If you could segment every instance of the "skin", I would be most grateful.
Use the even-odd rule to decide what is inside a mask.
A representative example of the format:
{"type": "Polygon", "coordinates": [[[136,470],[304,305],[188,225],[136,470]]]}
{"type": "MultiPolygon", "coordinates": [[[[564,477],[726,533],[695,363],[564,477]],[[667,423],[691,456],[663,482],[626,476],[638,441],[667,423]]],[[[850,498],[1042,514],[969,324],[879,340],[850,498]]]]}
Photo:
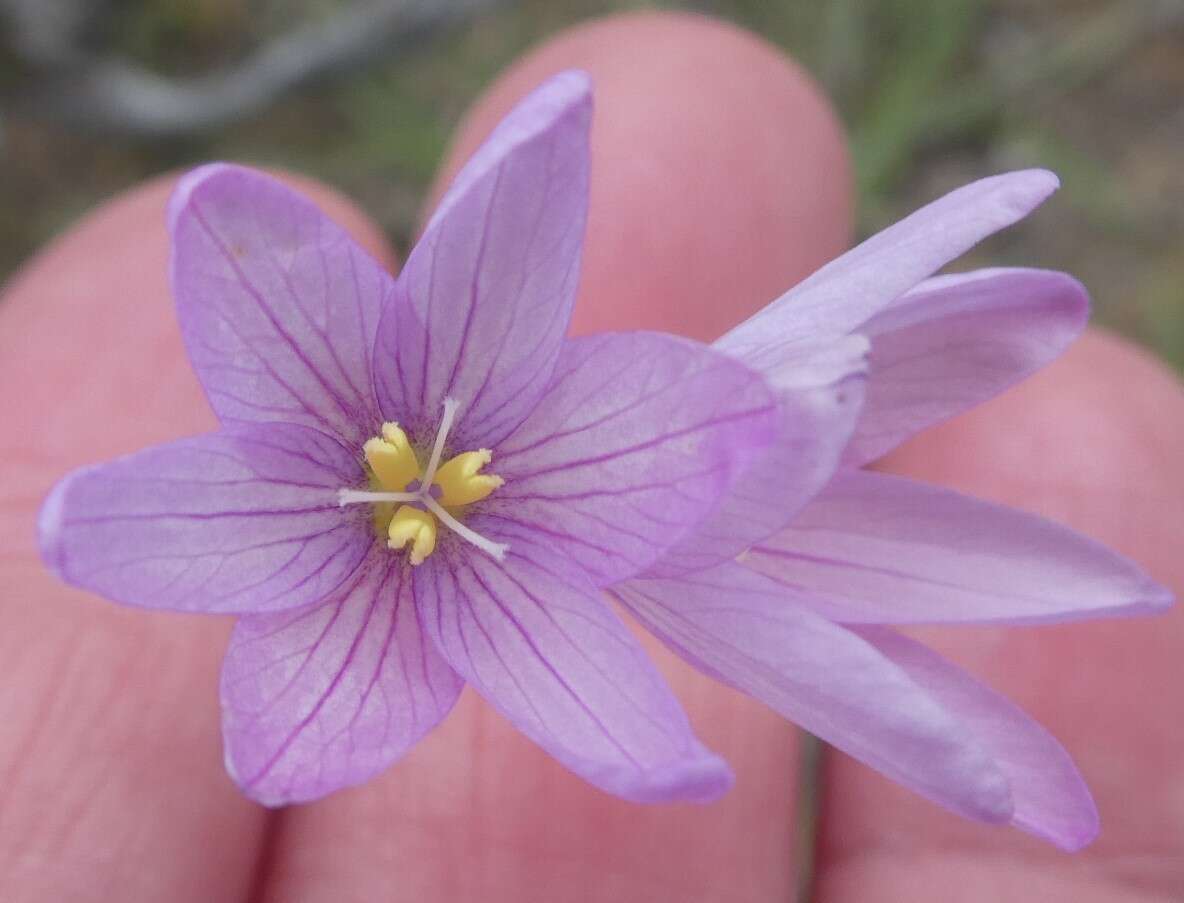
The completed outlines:
{"type": "MultiPolygon", "coordinates": [[[[171,179],[142,186],[98,209],[33,259],[8,287],[0,310],[0,452],[0,625],[0,898],[9,901],[453,901],[767,901],[792,899],[801,872],[794,860],[799,734],[764,708],[654,652],[705,741],[728,758],[739,776],[735,790],[716,806],[641,807],[609,798],[562,770],[468,692],[445,723],[397,766],[369,785],[273,814],[241,798],[222,770],[216,688],[229,620],[126,610],[63,586],[41,568],[33,539],[35,511],[49,485],[68,469],[215,425],[183,354],[167,286],[163,213],[171,179]]],[[[680,15],[613,18],[565,33],[519,62],[482,97],[461,128],[435,191],[515,100],[555,69],[581,65],[597,80],[592,209],[576,331],[652,327],[710,339],[848,246],[852,185],[843,136],[829,107],[803,73],[756,39],[722,24],[680,15]]],[[[1184,611],[1155,619],[1015,630],[929,630],[925,637],[1029,709],[1072,750],[1097,796],[1104,825],[1102,839],[1083,855],[1068,857],[1013,831],[963,823],[838,754],[825,759],[812,899],[821,903],[960,902],[1168,903],[1184,885],[1184,727],[1178,707],[1184,611]]],[[[898,450],[883,466],[1057,518],[1126,552],[1179,592],[1184,587],[1184,560],[1176,553],[1184,488],[1184,392],[1162,367],[1119,339],[1093,333],[1038,378],[898,450]]],[[[378,231],[358,210],[328,189],[292,179],[376,254],[392,262],[378,231]]]]}

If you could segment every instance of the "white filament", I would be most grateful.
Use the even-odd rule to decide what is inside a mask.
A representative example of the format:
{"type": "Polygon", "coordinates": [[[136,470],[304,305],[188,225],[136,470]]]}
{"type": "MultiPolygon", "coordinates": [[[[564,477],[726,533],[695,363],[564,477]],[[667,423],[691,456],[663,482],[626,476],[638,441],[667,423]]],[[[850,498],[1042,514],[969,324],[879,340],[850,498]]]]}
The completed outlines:
{"type": "Polygon", "coordinates": [[[444,413],[437,433],[429,462],[422,479],[421,490],[425,487],[430,487],[433,481],[441,459],[445,442],[453,424],[459,405],[455,399],[445,397],[444,404],[444,413]]]}
{"type": "Polygon", "coordinates": [[[443,449],[459,408],[458,401],[447,397],[444,401],[444,413],[436,435],[430,459],[421,481],[419,490],[415,492],[382,492],[342,489],[338,491],[338,506],[366,503],[391,502],[418,503],[434,514],[438,520],[463,539],[500,561],[504,558],[509,546],[489,540],[456,519],[430,495],[430,490],[441,460],[443,449]]]}
{"type": "Polygon", "coordinates": [[[387,502],[414,502],[419,501],[421,497],[419,493],[403,492],[382,492],[342,489],[338,491],[339,507],[353,504],[387,502]]]}
{"type": "Polygon", "coordinates": [[[442,506],[429,496],[425,496],[422,501],[428,509],[443,523],[459,536],[492,556],[499,561],[503,560],[509,548],[507,544],[496,543],[482,536],[456,519],[442,506]]]}

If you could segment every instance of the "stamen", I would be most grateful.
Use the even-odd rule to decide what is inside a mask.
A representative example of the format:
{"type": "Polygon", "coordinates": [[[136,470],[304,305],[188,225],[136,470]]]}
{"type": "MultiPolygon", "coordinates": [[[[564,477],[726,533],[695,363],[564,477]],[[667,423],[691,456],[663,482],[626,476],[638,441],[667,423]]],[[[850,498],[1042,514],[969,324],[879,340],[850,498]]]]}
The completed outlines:
{"type": "Polygon", "coordinates": [[[442,506],[434,499],[424,495],[421,501],[438,519],[466,541],[486,552],[499,561],[503,560],[509,548],[507,544],[496,543],[482,536],[456,519],[442,506]]]}
{"type": "Polygon", "coordinates": [[[375,437],[368,440],[363,447],[364,456],[369,467],[378,484],[375,488],[390,491],[403,491],[419,474],[419,465],[415,454],[404,431],[394,422],[382,423],[381,437],[375,437]]]}
{"type": "Polygon", "coordinates": [[[386,502],[417,502],[420,498],[420,494],[411,492],[383,492],[343,489],[339,489],[338,494],[338,504],[343,507],[350,504],[386,502]]]}
{"type": "Polygon", "coordinates": [[[480,473],[484,466],[491,462],[492,454],[487,448],[476,451],[463,453],[454,457],[440,466],[436,473],[435,484],[442,491],[437,500],[448,509],[471,504],[486,498],[494,491],[504,485],[504,480],[498,475],[480,473]]]}
{"type": "Polygon", "coordinates": [[[482,500],[504,483],[500,476],[480,472],[491,461],[492,453],[487,449],[461,453],[441,467],[443,451],[459,408],[456,399],[446,398],[442,417],[427,467],[418,480],[413,478],[418,468],[415,454],[404,432],[394,422],[382,424],[382,437],[368,440],[363,449],[371,474],[371,484],[382,490],[393,488],[413,491],[380,491],[340,489],[337,494],[339,507],[354,504],[373,504],[375,528],[381,533],[386,530],[389,548],[396,550],[411,546],[409,560],[412,565],[420,565],[435,549],[437,520],[465,540],[498,560],[503,560],[509,548],[507,544],[493,542],[460,522],[444,505],[459,508],[482,500]],[[392,513],[391,504],[405,503],[392,513]],[[432,494],[439,491],[439,500],[432,494]]]}
{"type": "Polygon", "coordinates": [[[416,566],[422,564],[435,549],[437,532],[435,521],[430,513],[405,505],[398,509],[390,523],[388,537],[388,547],[393,550],[399,550],[411,543],[410,564],[416,566]]]}
{"type": "Polygon", "coordinates": [[[442,455],[445,442],[453,424],[459,405],[455,399],[448,398],[444,399],[444,413],[435,440],[430,460],[422,478],[421,485],[425,487],[430,486],[434,480],[442,455]]]}

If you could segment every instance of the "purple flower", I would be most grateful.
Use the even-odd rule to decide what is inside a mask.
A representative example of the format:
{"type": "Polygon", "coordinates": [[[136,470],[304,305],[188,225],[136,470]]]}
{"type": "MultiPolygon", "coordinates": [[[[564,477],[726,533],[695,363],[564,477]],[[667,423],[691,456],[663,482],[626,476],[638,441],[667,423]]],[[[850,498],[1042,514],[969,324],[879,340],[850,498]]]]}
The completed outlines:
{"type": "Polygon", "coordinates": [[[307,202],[264,174],[218,163],[186,175],[171,201],[172,277],[183,338],[222,429],[69,474],[46,500],[40,523],[44,559],[63,579],[128,605],[240,615],[222,672],[226,767],[249,796],[272,805],[315,798],[383,771],[446,715],[466,682],[566,766],[606,791],[637,801],[713,800],[731,785],[729,768],[697,741],[678,703],[605,599],[606,590],[688,660],[939,803],[973,818],[1017,825],[1069,848],[1089,841],[1097,823],[1091,800],[1065,751],[1020,711],[888,624],[993,621],[1030,622],[1155,610],[1170,600],[1128,561],[1058,526],[943,491],[857,469],[915,432],[980,401],[1046,364],[1082,329],[1087,304],[1080,286],[1062,274],[1010,269],[923,280],[980,239],[1024,216],[1056,186],[1050,174],[1017,172],[952,193],[835,261],[712,346],[645,331],[567,340],[587,208],[591,92],[585,75],[564,72],[533,93],[503,122],[459,175],[395,280],[307,202]]]}
{"type": "MultiPolygon", "coordinates": [[[[779,384],[788,362],[840,347],[827,341],[861,338],[870,345],[862,406],[847,431],[839,469],[787,526],[754,538],[731,562],[687,573],[659,566],[610,590],[650,629],[701,669],[761,700],[844,751],[955,812],[978,820],[1012,824],[1072,851],[1097,836],[1097,813],[1087,789],[1064,748],[1019,709],[931,650],[885,625],[971,623],[1031,624],[1162,611],[1172,596],[1127,560],[1085,537],[1033,516],[897,477],[857,469],[919,432],[993,396],[1051,362],[1079,335],[1088,317],[1088,299],[1082,287],[1066,274],[1029,269],[998,269],[926,278],[987,236],[1025,217],[1057,188],[1055,175],[1028,170],[982,180],[948,194],[836,259],[714,344],[779,384]]],[[[776,462],[766,457],[743,475],[731,500],[749,483],[756,490],[776,462]]]]}

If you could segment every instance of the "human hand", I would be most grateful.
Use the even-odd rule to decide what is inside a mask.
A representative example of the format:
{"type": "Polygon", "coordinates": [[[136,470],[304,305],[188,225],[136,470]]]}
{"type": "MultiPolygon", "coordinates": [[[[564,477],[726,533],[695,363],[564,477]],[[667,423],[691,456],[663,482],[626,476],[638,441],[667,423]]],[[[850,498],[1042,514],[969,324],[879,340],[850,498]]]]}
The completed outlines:
{"type": "MultiPolygon", "coordinates": [[[[229,624],[213,618],[128,612],[61,585],[44,572],[33,543],[34,512],[54,478],[74,467],[215,425],[182,352],[169,294],[163,212],[170,185],[160,181],[109,204],[45,251],[10,286],[0,313],[0,386],[4,386],[3,626],[0,636],[0,898],[7,900],[361,900],[789,900],[797,876],[799,740],[794,729],[760,705],[697,675],[649,643],[705,742],[734,765],[738,786],[713,806],[637,806],[603,795],[567,773],[470,694],[429,738],[380,779],[313,804],[270,814],[242,798],[221,769],[216,675],[229,624]]],[[[578,65],[596,79],[593,200],[577,331],[651,327],[711,338],[845,247],[851,190],[841,136],[813,88],[769,49],[724,26],[682,17],[648,16],[613,20],[562,36],[512,69],[469,116],[440,185],[517,98],[557,69],[578,65]]],[[[1075,754],[1100,803],[1104,835],[1091,851],[1071,859],[1015,833],[961,822],[836,754],[824,772],[815,898],[822,903],[968,900],[1165,901],[1184,884],[1183,730],[1175,693],[1184,646],[1184,618],[1176,611],[1161,619],[1035,629],[930,631],[927,637],[1030,710],[1075,754]]],[[[1184,397],[1174,379],[1121,342],[1095,334],[1030,384],[908,445],[886,466],[1055,517],[1125,551],[1179,590],[1184,571],[1172,547],[1179,533],[1184,397]]],[[[390,261],[377,230],[326,189],[301,186],[375,253],[390,261]]]]}

